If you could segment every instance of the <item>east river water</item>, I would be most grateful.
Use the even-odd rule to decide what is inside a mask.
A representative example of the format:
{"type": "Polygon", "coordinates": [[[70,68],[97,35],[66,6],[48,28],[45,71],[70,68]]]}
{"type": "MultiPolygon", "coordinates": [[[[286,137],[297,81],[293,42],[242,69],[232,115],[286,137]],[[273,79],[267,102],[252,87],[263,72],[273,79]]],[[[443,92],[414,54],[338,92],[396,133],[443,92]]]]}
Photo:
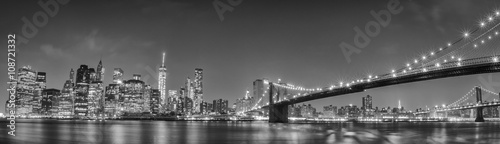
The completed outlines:
{"type": "Polygon", "coordinates": [[[450,122],[386,123],[358,123],[346,122],[342,123],[300,124],[274,124],[262,121],[114,121],[110,120],[104,121],[70,120],[16,120],[16,137],[7,134],[9,130],[5,121],[0,128],[0,144],[29,144],[33,143],[56,144],[100,143],[111,144],[146,144],[150,143],[169,144],[197,144],[202,143],[225,144],[297,144],[301,143],[320,144],[324,143],[337,144],[397,144],[401,143],[418,144],[450,144],[454,143],[475,144],[500,144],[500,122],[487,122],[483,123],[467,122],[454,123],[450,122]]]}

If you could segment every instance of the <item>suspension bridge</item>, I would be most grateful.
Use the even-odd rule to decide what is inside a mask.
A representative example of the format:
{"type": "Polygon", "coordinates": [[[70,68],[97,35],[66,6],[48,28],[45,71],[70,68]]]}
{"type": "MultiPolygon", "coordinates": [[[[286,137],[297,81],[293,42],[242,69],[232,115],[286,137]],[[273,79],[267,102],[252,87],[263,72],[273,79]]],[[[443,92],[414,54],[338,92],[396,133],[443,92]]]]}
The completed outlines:
{"type": "MultiPolygon", "coordinates": [[[[398,69],[393,69],[385,73],[377,75],[371,75],[348,82],[339,82],[338,84],[319,88],[307,88],[287,83],[280,82],[264,81],[265,89],[262,95],[258,95],[254,96],[255,100],[252,105],[248,110],[269,110],[269,122],[276,123],[288,123],[288,105],[325,98],[361,92],[371,89],[376,88],[407,83],[423,81],[444,78],[478,74],[500,72],[499,54],[500,50],[497,46],[500,44],[499,37],[500,11],[496,11],[491,14],[480,21],[474,29],[470,31],[464,31],[456,40],[445,43],[440,47],[438,47],[423,55],[411,60],[398,69]]],[[[445,109],[468,109],[475,108],[481,111],[483,107],[492,105],[497,106],[498,102],[491,104],[489,103],[477,102],[471,105],[450,105],[445,109]]],[[[480,118],[475,121],[481,121],[482,115],[480,118]]]]}

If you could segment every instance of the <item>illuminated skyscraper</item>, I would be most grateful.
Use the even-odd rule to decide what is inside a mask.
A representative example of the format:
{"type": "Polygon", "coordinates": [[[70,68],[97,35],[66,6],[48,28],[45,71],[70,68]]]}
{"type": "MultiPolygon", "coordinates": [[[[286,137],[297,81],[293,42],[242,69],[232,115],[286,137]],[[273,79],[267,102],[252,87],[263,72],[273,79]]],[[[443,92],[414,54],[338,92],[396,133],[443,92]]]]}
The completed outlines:
{"type": "Polygon", "coordinates": [[[201,113],[202,111],[201,107],[200,107],[203,101],[203,87],[202,83],[203,77],[203,69],[199,68],[196,68],[195,71],[195,76],[193,84],[194,94],[193,100],[194,106],[194,112],[197,113],[201,113]]]}
{"type": "Polygon", "coordinates": [[[61,91],[61,96],[59,100],[59,108],[58,115],[63,116],[71,116],[73,113],[73,96],[74,98],[73,91],[73,85],[71,80],[67,80],[64,85],[62,90],[61,91]]]}
{"type": "Polygon", "coordinates": [[[158,86],[160,93],[160,101],[162,106],[166,105],[165,104],[167,92],[166,94],[166,74],[167,70],[165,66],[165,53],[163,53],[162,62],[162,64],[159,69],[159,77],[158,86]]]}
{"type": "Polygon", "coordinates": [[[109,84],[109,86],[106,86],[105,98],[104,105],[104,114],[109,117],[115,117],[118,111],[118,104],[119,100],[122,95],[122,94],[120,91],[120,84],[109,84]]]}
{"type": "Polygon", "coordinates": [[[90,75],[88,70],[88,66],[86,65],[81,65],[80,68],[77,69],[76,82],[77,83],[89,83],[90,75]]]}
{"type": "Polygon", "coordinates": [[[189,99],[193,99],[194,95],[193,91],[194,93],[192,82],[190,78],[191,77],[187,77],[185,84],[186,92],[186,97],[191,98],[189,99]]]}
{"type": "Polygon", "coordinates": [[[32,113],[36,114],[40,114],[42,106],[41,102],[42,98],[42,91],[46,89],[46,73],[44,72],[37,72],[37,76],[36,81],[34,86],[35,86],[33,98],[31,103],[32,109],[32,113]]]}
{"type": "Polygon", "coordinates": [[[151,112],[156,114],[159,113],[160,103],[160,93],[158,89],[152,89],[151,91],[150,106],[151,112]]]}
{"type": "Polygon", "coordinates": [[[104,74],[104,68],[102,64],[102,62],[100,59],[98,66],[97,65],[96,77],[96,81],[100,81],[102,82],[104,74]]]}
{"type": "Polygon", "coordinates": [[[166,106],[166,110],[169,111],[174,111],[176,108],[176,104],[177,102],[175,101],[179,100],[179,94],[177,90],[169,90],[169,95],[167,99],[166,106]]]}
{"type": "Polygon", "coordinates": [[[123,81],[122,77],[124,73],[124,71],[120,68],[114,68],[113,79],[113,83],[115,84],[119,84],[123,83],[123,81]]]}
{"type": "Polygon", "coordinates": [[[31,113],[32,111],[32,106],[31,104],[33,99],[36,86],[36,71],[32,70],[30,66],[24,66],[18,70],[18,75],[17,90],[17,95],[15,105],[16,103],[16,114],[23,115],[27,115],[31,113]]]}
{"type": "Polygon", "coordinates": [[[144,103],[143,99],[145,88],[146,86],[144,82],[140,80],[131,79],[123,82],[123,91],[122,89],[123,95],[124,96],[120,97],[120,110],[121,112],[132,113],[141,113],[143,109],[143,105],[144,103]]]}
{"type": "Polygon", "coordinates": [[[74,90],[75,97],[74,102],[74,112],[76,116],[87,116],[88,112],[88,100],[90,76],[89,70],[87,65],[81,65],[79,69],[77,69],[77,73],[75,86],[73,90],[74,90]]]}
{"type": "Polygon", "coordinates": [[[92,83],[96,81],[96,79],[97,75],[94,68],[89,68],[88,71],[89,79],[88,83],[92,83]]]}
{"type": "Polygon", "coordinates": [[[104,105],[103,107],[104,101],[104,90],[101,82],[93,82],[88,85],[88,91],[87,104],[88,112],[87,116],[94,117],[99,116],[99,114],[102,114],[104,110],[104,105]]]}
{"type": "Polygon", "coordinates": [[[42,93],[43,97],[41,100],[41,114],[47,116],[57,116],[59,111],[59,106],[58,99],[60,96],[61,95],[60,90],[56,89],[44,89],[42,93]]]}

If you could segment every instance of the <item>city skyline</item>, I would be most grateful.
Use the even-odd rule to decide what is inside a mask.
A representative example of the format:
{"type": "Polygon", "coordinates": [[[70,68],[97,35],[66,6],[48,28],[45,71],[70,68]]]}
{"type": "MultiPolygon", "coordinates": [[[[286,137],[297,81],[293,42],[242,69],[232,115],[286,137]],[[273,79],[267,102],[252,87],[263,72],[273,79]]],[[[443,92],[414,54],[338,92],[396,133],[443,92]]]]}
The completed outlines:
{"type": "MultiPolygon", "coordinates": [[[[405,62],[417,53],[422,53],[432,46],[456,38],[449,36],[454,34],[458,37],[462,28],[473,26],[476,19],[483,17],[484,9],[465,6],[471,1],[458,2],[460,4],[450,4],[451,8],[444,8],[451,1],[435,2],[411,2],[401,1],[405,9],[401,14],[392,16],[393,20],[389,26],[381,31],[381,35],[374,39],[369,48],[365,48],[361,54],[353,55],[351,64],[346,62],[336,43],[324,39],[337,38],[340,42],[349,40],[353,38],[352,26],[359,26],[372,19],[369,10],[381,10],[384,6],[359,6],[360,12],[336,7],[334,2],[323,2],[324,6],[320,6],[318,11],[309,11],[307,16],[296,15],[302,19],[309,18],[314,24],[301,23],[292,17],[283,18],[285,22],[296,23],[288,25],[294,29],[309,28],[323,22],[322,18],[335,14],[320,11],[332,8],[361,17],[359,20],[347,21],[343,24],[333,22],[329,25],[319,25],[317,29],[294,32],[284,38],[278,38],[268,41],[268,37],[256,39],[262,44],[256,44],[245,39],[260,36],[261,30],[273,30],[285,33],[289,29],[272,26],[279,21],[258,19],[266,22],[256,33],[240,29],[236,30],[230,24],[252,29],[249,25],[234,23],[242,17],[256,17],[260,14],[270,13],[271,9],[268,5],[261,7],[268,8],[262,11],[252,10],[263,2],[245,2],[242,6],[227,15],[224,21],[220,22],[215,14],[207,12],[208,18],[204,19],[197,15],[197,11],[212,11],[210,3],[192,2],[168,2],[161,6],[168,7],[172,4],[180,5],[179,11],[189,18],[177,17],[173,13],[152,7],[158,3],[140,3],[140,7],[136,7],[140,14],[130,13],[125,19],[141,19],[141,14],[154,15],[162,12],[173,15],[175,21],[171,23],[164,19],[158,23],[166,23],[173,27],[183,27],[179,30],[155,26],[163,31],[172,32],[177,35],[167,35],[154,32],[151,37],[162,37],[149,41],[139,38],[147,33],[140,30],[121,31],[127,29],[144,25],[132,22],[117,28],[112,27],[117,23],[104,24],[86,23],[92,26],[83,26],[77,23],[63,23],[76,15],[74,11],[61,6],[59,14],[48,22],[29,43],[20,46],[18,53],[18,68],[24,65],[30,65],[40,71],[47,73],[47,88],[61,89],[71,68],[75,69],[83,63],[95,68],[102,54],[103,65],[107,68],[104,75],[104,86],[111,81],[113,68],[123,68],[125,79],[132,79],[132,74],[143,74],[143,79],[149,76],[147,82],[155,87],[158,75],[156,71],[160,66],[161,51],[167,51],[167,63],[168,73],[166,90],[177,89],[183,84],[187,75],[191,75],[193,68],[204,68],[204,98],[208,101],[221,98],[233,101],[244,96],[243,92],[252,87],[252,82],[257,79],[266,78],[276,81],[278,79],[308,87],[319,87],[328,86],[333,82],[347,80],[352,77],[365,75],[367,70],[371,73],[382,73],[405,62]],[[400,40],[389,35],[397,35],[400,27],[413,28],[424,31],[420,32],[405,30],[416,35],[412,38],[422,40],[400,40]],[[442,22],[445,16],[462,7],[466,16],[459,18],[445,18],[448,22],[461,24],[450,24],[442,22]],[[421,27],[408,24],[411,20],[434,22],[436,27],[423,24],[421,27]],[[418,13],[415,9],[425,9],[425,5],[437,10],[436,14],[429,12],[418,13]],[[230,33],[216,38],[209,38],[220,31],[230,33]],[[277,47],[268,54],[261,52],[272,47],[277,47]],[[334,55],[330,58],[322,52],[314,52],[323,50],[334,55]],[[347,35],[328,36],[338,31],[347,35]],[[229,56],[218,54],[222,51],[233,54],[229,56]],[[186,44],[194,40],[200,41],[200,44],[186,44]],[[198,35],[193,39],[191,38],[200,31],[208,33],[198,35]],[[425,29],[437,29],[437,32],[426,32],[425,29]],[[431,45],[418,43],[429,40],[431,45]],[[309,37],[318,34],[322,36],[306,38],[302,33],[309,37]],[[195,22],[208,23],[202,25],[194,24],[195,22]],[[71,27],[83,27],[80,31],[71,27]],[[281,55],[282,50],[290,50],[281,55]],[[304,55],[296,54],[304,50],[304,55]],[[239,35],[235,38],[230,38],[231,35],[239,35]],[[429,34],[437,37],[427,38],[429,34]],[[189,26],[180,26],[186,22],[189,26]],[[161,43],[166,39],[170,43],[161,43]],[[122,41],[133,41],[126,44],[122,41]],[[134,47],[126,47],[129,43],[134,47]],[[258,14],[248,14],[253,11],[258,14]],[[416,45],[407,48],[406,45],[416,45]],[[195,20],[188,17],[200,18],[195,20]]],[[[489,80],[490,74],[485,74],[413,83],[375,89],[363,93],[347,95],[309,102],[318,109],[327,103],[352,103],[360,106],[359,99],[367,95],[374,96],[373,105],[392,105],[396,108],[398,99],[402,99],[402,105],[411,109],[451,102],[468,91],[471,86],[490,84],[490,87],[499,88],[495,83],[482,83],[481,78],[489,80]],[[395,100],[381,102],[378,97],[395,100]],[[448,91],[453,88],[460,89],[453,92],[448,91]]],[[[102,6],[72,1],[67,5],[80,11],[87,6],[97,8],[97,12],[89,14],[96,21],[125,10],[109,11],[102,6]],[[102,18],[96,15],[103,13],[102,18]]],[[[16,32],[22,25],[21,17],[28,16],[42,8],[35,4],[28,4],[27,12],[21,12],[12,16],[15,21],[0,25],[16,32]]],[[[291,1],[287,7],[278,7],[277,10],[285,10],[300,5],[291,1]]],[[[500,82],[499,74],[491,74],[493,82],[500,82]]],[[[279,12],[269,15],[275,19],[285,15],[279,12]]],[[[321,4],[307,4],[305,8],[314,7],[321,4]]],[[[377,5],[383,5],[385,2],[369,2],[377,5]]],[[[282,3],[270,2],[271,7],[282,3]]],[[[477,2],[478,5],[487,5],[487,2],[477,2]]],[[[355,5],[351,1],[340,4],[355,5]]],[[[0,93],[7,94],[4,88],[0,93]]],[[[14,7],[22,9],[17,3],[14,7]]],[[[8,100],[2,96],[1,101],[8,100]]],[[[7,87],[4,82],[1,87],[7,87]]],[[[2,77],[2,82],[7,79],[2,77]]],[[[5,72],[0,73],[6,76],[5,72]]]]}

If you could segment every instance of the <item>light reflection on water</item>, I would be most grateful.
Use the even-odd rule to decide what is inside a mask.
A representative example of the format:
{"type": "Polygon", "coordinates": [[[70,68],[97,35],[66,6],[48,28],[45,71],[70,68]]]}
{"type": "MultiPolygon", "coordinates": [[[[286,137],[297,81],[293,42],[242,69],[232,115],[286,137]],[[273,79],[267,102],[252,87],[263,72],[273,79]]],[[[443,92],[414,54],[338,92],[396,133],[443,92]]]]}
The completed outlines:
{"type": "Polygon", "coordinates": [[[0,144],[17,143],[105,143],[111,144],[134,143],[184,143],[189,144],[208,143],[223,144],[221,143],[240,144],[253,143],[272,144],[328,143],[335,144],[354,143],[373,144],[424,143],[500,143],[500,123],[496,122],[478,123],[471,122],[467,123],[341,123],[319,124],[272,124],[265,122],[245,122],[223,121],[206,122],[202,121],[103,121],[67,121],[45,120],[18,120],[16,124],[16,137],[7,135],[8,127],[0,127],[1,132],[0,139],[0,144]]]}

